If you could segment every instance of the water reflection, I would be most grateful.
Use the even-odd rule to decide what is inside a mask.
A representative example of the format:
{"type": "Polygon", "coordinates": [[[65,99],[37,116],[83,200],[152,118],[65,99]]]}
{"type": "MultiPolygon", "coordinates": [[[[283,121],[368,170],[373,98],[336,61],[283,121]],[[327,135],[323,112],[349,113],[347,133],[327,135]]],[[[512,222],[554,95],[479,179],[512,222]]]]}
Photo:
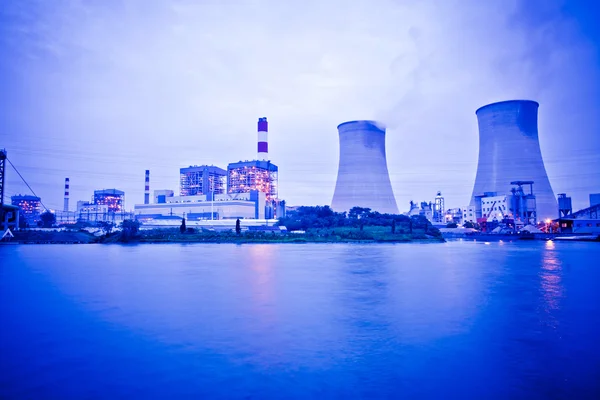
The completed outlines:
{"type": "Polygon", "coordinates": [[[544,310],[548,315],[551,320],[553,326],[557,325],[557,320],[553,314],[556,311],[560,309],[560,302],[563,296],[562,274],[563,270],[561,261],[555,248],[555,243],[552,241],[546,241],[542,259],[542,268],[539,275],[544,306],[544,310]]]}

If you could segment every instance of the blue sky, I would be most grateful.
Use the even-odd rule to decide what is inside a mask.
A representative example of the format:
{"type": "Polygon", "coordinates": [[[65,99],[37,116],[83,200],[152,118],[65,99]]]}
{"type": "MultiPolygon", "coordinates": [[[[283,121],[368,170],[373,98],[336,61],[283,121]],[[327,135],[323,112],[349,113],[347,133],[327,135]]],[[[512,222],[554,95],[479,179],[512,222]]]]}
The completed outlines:
{"type": "MultiPolygon", "coordinates": [[[[513,99],[531,99],[540,102],[539,128],[542,151],[554,192],[572,194],[576,208],[586,206],[588,193],[600,191],[600,28],[595,25],[600,8],[595,2],[539,0],[444,1],[424,0],[319,1],[289,2],[270,0],[242,1],[4,0],[0,6],[0,143],[48,207],[61,208],[63,179],[70,176],[72,201],[90,198],[94,189],[115,188],[125,190],[128,206],[143,201],[144,169],[151,169],[151,189],[178,189],[178,169],[193,164],[214,164],[225,168],[227,163],[256,157],[256,120],[264,115],[269,118],[271,160],[280,166],[280,195],[291,204],[329,204],[334,190],[338,157],[337,125],[345,120],[376,119],[386,124],[388,166],[400,211],[407,211],[409,201],[431,200],[440,189],[451,207],[467,205],[474,183],[478,151],[476,108],[491,102],[513,99]]],[[[9,170],[8,195],[28,192],[13,171],[9,170]]]]}

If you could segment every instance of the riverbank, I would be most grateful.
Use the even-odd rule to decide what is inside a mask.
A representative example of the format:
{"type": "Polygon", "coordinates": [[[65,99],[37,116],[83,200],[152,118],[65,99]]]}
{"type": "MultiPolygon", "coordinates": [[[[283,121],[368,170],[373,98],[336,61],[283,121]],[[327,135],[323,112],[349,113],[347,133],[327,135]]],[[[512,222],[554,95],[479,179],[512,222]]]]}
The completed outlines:
{"type": "Polygon", "coordinates": [[[135,236],[126,238],[119,232],[114,232],[107,235],[96,236],[84,231],[20,231],[15,233],[15,238],[9,243],[30,244],[61,244],[112,243],[236,243],[240,244],[249,243],[399,243],[422,242],[440,243],[445,241],[442,237],[420,231],[411,233],[391,233],[389,228],[381,227],[369,227],[362,230],[358,228],[312,229],[302,233],[246,232],[238,234],[234,232],[204,231],[182,233],[177,229],[156,229],[139,231],[135,236]]]}

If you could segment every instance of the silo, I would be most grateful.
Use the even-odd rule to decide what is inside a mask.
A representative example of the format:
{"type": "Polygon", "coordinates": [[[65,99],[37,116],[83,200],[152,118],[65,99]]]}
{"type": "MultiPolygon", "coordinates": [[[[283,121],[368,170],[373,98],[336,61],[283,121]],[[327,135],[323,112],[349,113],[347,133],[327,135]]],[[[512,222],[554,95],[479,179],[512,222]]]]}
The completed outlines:
{"type": "Polygon", "coordinates": [[[536,101],[524,100],[512,100],[490,104],[479,108],[476,112],[479,129],[479,157],[476,177],[471,202],[472,207],[476,204],[476,196],[481,195],[485,192],[496,192],[500,194],[509,194],[511,187],[511,181],[534,181],[533,189],[536,199],[537,219],[555,218],[558,210],[556,200],[545,169],[539,144],[537,115],[539,105],[536,101]]]}
{"type": "Polygon", "coordinates": [[[332,209],[339,212],[346,211],[356,206],[369,208],[380,213],[398,214],[398,209],[391,185],[387,167],[385,144],[385,127],[377,122],[363,120],[342,123],[338,126],[340,149],[340,154],[337,180],[332,203],[332,209]]]}

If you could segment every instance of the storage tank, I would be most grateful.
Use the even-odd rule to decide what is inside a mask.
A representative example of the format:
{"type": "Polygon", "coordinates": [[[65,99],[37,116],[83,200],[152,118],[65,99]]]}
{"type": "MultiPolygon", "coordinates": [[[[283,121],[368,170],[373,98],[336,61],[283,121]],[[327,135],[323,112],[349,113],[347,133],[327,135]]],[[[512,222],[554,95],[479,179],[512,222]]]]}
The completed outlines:
{"type": "Polygon", "coordinates": [[[340,149],[340,155],[337,180],[332,202],[332,209],[339,212],[347,211],[356,206],[369,208],[374,211],[382,213],[398,214],[398,209],[391,185],[387,167],[385,143],[385,127],[378,122],[365,120],[344,122],[338,126],[340,149]]]}
{"type": "Polygon", "coordinates": [[[535,182],[535,192],[538,220],[549,218],[555,218],[558,209],[556,200],[545,169],[539,144],[537,116],[539,104],[535,101],[525,100],[512,100],[490,104],[479,108],[476,112],[479,128],[479,157],[476,177],[470,205],[475,205],[475,197],[489,191],[494,191],[502,194],[509,193],[511,188],[510,181],[526,180],[535,182]]]}

